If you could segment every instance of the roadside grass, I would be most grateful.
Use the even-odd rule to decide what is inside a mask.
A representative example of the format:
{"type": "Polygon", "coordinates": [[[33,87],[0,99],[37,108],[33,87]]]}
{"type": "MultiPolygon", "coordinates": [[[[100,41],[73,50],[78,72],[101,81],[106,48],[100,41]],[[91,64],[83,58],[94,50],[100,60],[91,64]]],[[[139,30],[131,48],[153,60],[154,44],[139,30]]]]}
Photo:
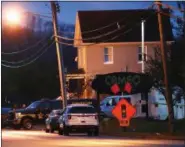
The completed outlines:
{"type": "MultiPolygon", "coordinates": [[[[133,118],[130,122],[130,126],[128,127],[127,128],[125,133],[119,125],[119,124],[118,120],[114,119],[110,119],[106,121],[105,120],[100,123],[100,132],[104,134],[114,134],[123,136],[126,135],[135,135],[133,134],[141,135],[145,134],[146,135],[169,135],[168,130],[168,121],[163,121],[149,120],[142,118],[133,118]]],[[[178,136],[185,136],[185,119],[181,120],[176,120],[174,121],[175,131],[173,135],[178,136]]]]}

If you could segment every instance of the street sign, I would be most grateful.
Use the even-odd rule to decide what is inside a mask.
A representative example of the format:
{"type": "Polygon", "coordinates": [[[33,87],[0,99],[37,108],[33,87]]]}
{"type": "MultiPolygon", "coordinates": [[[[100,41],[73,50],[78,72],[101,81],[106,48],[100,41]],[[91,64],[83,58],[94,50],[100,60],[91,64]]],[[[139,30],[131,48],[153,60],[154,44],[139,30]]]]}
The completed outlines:
{"type": "Polygon", "coordinates": [[[126,100],[123,97],[123,99],[119,101],[117,105],[116,105],[112,111],[112,114],[119,120],[120,124],[120,126],[129,126],[130,122],[130,120],[134,115],[136,113],[136,109],[126,100]]]}
{"type": "Polygon", "coordinates": [[[130,120],[120,120],[122,121],[118,121],[120,122],[120,126],[123,127],[125,127],[130,125],[130,120]]]}

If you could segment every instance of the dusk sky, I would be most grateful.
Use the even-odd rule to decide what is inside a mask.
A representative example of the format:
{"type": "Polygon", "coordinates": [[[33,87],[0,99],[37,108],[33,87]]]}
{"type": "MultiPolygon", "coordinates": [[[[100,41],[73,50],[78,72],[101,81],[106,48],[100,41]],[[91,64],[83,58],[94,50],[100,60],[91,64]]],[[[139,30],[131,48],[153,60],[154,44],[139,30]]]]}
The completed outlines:
{"type": "MultiPolygon", "coordinates": [[[[61,11],[59,15],[59,20],[60,22],[71,23],[75,24],[75,19],[77,11],[82,10],[113,10],[120,9],[118,10],[127,9],[143,9],[148,7],[152,2],[153,1],[143,2],[119,2],[92,2],[94,1],[88,2],[61,2],[63,1],[59,2],[59,3],[61,7],[61,11]]],[[[14,9],[19,8],[19,10],[24,11],[28,11],[45,15],[50,16],[51,16],[51,12],[50,3],[49,1],[44,2],[44,1],[40,2],[34,1],[36,2],[28,2],[22,1],[24,2],[2,2],[2,14],[9,8],[14,9]]],[[[163,2],[175,6],[176,6],[176,2],[163,2]]]]}

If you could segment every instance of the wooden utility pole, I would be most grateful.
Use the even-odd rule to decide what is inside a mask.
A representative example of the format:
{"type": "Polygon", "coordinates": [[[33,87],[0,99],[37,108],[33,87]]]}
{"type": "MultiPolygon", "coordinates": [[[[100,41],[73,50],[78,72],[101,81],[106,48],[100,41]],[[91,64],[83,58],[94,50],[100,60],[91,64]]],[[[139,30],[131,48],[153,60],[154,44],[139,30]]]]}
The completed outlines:
{"type": "MultiPolygon", "coordinates": [[[[161,52],[163,68],[164,76],[165,92],[166,99],[167,101],[169,117],[168,118],[168,122],[169,132],[172,133],[173,133],[174,129],[173,123],[174,117],[173,104],[172,99],[172,95],[169,82],[168,72],[167,57],[167,53],[165,44],[165,40],[163,35],[164,33],[163,31],[162,16],[160,12],[162,11],[162,8],[160,4],[158,3],[157,3],[158,13],[158,20],[160,36],[161,52]]],[[[158,2],[162,3],[160,1],[156,1],[158,2]]]]}
{"type": "Polygon", "coordinates": [[[60,48],[59,41],[57,35],[58,37],[57,27],[58,29],[57,24],[57,18],[56,5],[54,1],[51,1],[52,15],[53,28],[54,32],[54,36],[56,44],[56,50],[57,56],[58,66],[59,74],[60,84],[60,88],[61,98],[63,98],[63,108],[65,108],[67,104],[66,92],[66,88],[65,84],[66,85],[64,69],[64,63],[63,61],[62,54],[60,54],[60,50],[62,53],[62,48],[60,48]]]}

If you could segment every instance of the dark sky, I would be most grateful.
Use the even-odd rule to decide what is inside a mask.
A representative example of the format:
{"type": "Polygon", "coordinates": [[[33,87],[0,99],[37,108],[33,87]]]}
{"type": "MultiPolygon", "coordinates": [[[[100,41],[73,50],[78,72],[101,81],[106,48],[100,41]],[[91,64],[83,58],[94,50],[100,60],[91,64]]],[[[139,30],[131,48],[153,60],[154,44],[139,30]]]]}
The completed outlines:
{"type": "MultiPolygon", "coordinates": [[[[63,1],[59,3],[61,7],[61,11],[59,15],[59,20],[60,22],[71,23],[75,24],[75,19],[77,11],[82,10],[106,10],[125,9],[138,9],[147,8],[152,2],[153,1],[141,2],[124,2],[126,1],[120,2],[92,2],[94,1],[86,2],[65,2],[63,1]]],[[[30,2],[32,1],[28,2],[2,2],[2,14],[8,9],[6,8],[16,9],[18,8],[19,10],[24,11],[30,11],[36,13],[42,14],[44,15],[51,16],[51,12],[50,3],[49,1],[43,2],[45,1],[40,2],[34,1],[36,2],[30,2]]],[[[175,6],[176,6],[176,2],[163,2],[175,6]]],[[[48,19],[50,18],[45,18],[48,19]]]]}

